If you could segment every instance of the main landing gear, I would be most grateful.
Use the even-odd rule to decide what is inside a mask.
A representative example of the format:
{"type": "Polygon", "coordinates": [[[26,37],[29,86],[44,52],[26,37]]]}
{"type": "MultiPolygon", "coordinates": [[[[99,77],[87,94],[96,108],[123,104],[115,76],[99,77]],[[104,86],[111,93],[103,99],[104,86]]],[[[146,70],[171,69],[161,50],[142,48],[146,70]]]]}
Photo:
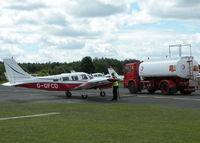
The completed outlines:
{"type": "MultiPolygon", "coordinates": [[[[88,96],[85,91],[86,90],[82,90],[82,93],[81,98],[83,99],[87,99],[88,97],[88,96]]],[[[67,98],[70,98],[72,95],[73,94],[69,91],[66,91],[65,93],[67,98]]],[[[101,97],[105,97],[106,96],[106,92],[104,91],[100,91],[100,95],[101,97]]]]}
{"type": "Polygon", "coordinates": [[[70,98],[72,94],[70,91],[66,91],[65,93],[67,98],[70,98]]]}
{"type": "MultiPolygon", "coordinates": [[[[67,98],[70,98],[72,94],[70,91],[66,91],[65,93],[67,98]]],[[[81,96],[83,100],[84,99],[87,99],[88,97],[88,95],[86,94],[84,94],[84,91],[81,96]]]]}
{"type": "MultiPolygon", "coordinates": [[[[88,97],[87,93],[86,95],[84,89],[81,96],[83,100],[84,99],[87,99],[88,97]]],[[[100,95],[101,97],[105,97],[106,96],[106,92],[104,91],[100,91],[100,95]]]]}

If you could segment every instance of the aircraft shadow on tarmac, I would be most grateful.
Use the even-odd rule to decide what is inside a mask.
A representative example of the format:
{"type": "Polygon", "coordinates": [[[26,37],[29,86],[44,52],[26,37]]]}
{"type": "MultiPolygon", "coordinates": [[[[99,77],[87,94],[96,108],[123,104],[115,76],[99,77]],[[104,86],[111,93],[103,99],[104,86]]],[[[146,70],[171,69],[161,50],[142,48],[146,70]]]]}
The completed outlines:
{"type": "Polygon", "coordinates": [[[76,95],[69,98],[66,97],[61,95],[56,95],[56,97],[58,97],[67,101],[67,100],[71,100],[79,102],[77,101],[81,102],[79,101],[84,102],[93,102],[104,103],[108,103],[113,102],[111,100],[112,98],[110,96],[106,97],[92,96],[88,96],[88,98],[86,99],[82,99],[80,96],[76,95]]]}

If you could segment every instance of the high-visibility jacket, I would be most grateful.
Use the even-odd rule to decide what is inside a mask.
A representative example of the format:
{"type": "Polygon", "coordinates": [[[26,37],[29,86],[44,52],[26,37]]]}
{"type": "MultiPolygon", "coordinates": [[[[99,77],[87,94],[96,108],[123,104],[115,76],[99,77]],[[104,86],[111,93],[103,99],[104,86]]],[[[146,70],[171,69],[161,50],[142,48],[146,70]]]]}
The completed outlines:
{"type": "MultiPolygon", "coordinates": [[[[116,81],[112,83],[112,86],[119,86],[119,85],[118,81],[116,81]]],[[[116,77],[113,78],[116,79],[116,77]]]]}
{"type": "Polygon", "coordinates": [[[119,85],[118,81],[116,81],[112,83],[112,86],[119,86],[119,85]]]}

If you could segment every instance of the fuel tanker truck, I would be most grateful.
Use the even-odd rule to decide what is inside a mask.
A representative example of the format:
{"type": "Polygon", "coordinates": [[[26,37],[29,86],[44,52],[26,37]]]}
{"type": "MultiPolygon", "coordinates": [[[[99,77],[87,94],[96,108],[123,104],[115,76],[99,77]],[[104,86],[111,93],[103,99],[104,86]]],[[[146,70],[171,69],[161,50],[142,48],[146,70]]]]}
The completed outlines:
{"type": "MultiPolygon", "coordinates": [[[[180,52],[183,45],[178,45],[179,49],[179,57],[175,58],[171,58],[171,56],[168,58],[157,60],[151,60],[149,59],[145,61],[126,64],[124,68],[124,87],[127,87],[132,94],[146,90],[151,94],[160,89],[162,94],[170,95],[175,94],[178,90],[182,94],[190,94],[196,90],[196,84],[192,85],[191,83],[199,73],[199,66],[198,64],[191,55],[191,45],[190,48],[190,56],[182,56],[180,52]]],[[[175,45],[170,45],[170,47],[174,46],[175,45]]]]}

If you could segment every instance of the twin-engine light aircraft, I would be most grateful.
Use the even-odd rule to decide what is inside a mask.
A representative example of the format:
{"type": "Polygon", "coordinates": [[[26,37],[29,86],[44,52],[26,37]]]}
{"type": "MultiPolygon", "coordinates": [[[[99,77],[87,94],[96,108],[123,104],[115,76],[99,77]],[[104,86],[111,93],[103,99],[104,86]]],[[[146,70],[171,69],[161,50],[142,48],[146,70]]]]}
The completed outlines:
{"type": "MultiPolygon", "coordinates": [[[[100,96],[104,97],[106,95],[105,91],[102,91],[102,89],[110,88],[112,87],[112,83],[118,79],[107,78],[105,77],[98,78],[94,78],[90,75],[86,73],[82,72],[68,73],[57,75],[39,77],[35,77],[29,74],[22,69],[16,62],[13,58],[9,59],[3,59],[6,72],[5,74],[7,79],[9,82],[2,84],[5,86],[17,86],[30,88],[34,88],[43,90],[54,91],[65,91],[66,93],[66,97],[70,98],[72,94],[70,91],[74,90],[78,90],[87,91],[85,90],[92,89],[100,89],[100,96]]],[[[84,93],[80,96],[85,100],[88,96],[85,91],[84,93]]]]}

